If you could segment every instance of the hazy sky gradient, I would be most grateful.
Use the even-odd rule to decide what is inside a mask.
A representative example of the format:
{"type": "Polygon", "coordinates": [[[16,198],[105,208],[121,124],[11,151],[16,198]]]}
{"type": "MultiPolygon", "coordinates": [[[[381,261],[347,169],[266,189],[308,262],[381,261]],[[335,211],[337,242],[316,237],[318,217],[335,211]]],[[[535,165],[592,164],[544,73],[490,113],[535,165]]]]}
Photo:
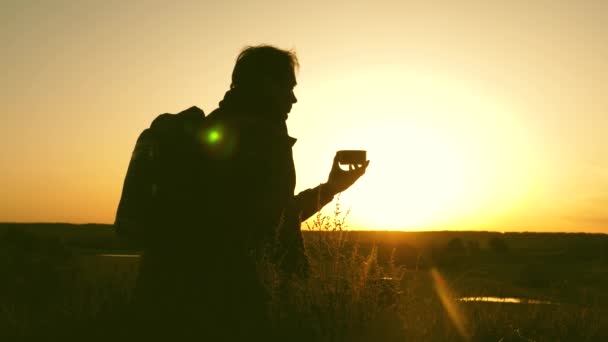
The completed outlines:
{"type": "Polygon", "coordinates": [[[288,120],[290,135],[300,138],[294,149],[299,191],[325,181],[335,149],[366,148],[372,161],[368,174],[342,197],[346,206],[352,206],[351,226],[384,229],[467,229],[608,231],[608,1],[277,1],[103,1],[3,1],[0,7],[0,38],[2,42],[0,90],[0,221],[112,223],[126,169],[136,137],[159,113],[180,111],[194,104],[211,112],[228,88],[235,58],[242,46],[266,43],[297,50],[301,64],[296,91],[299,100],[288,120]]]}

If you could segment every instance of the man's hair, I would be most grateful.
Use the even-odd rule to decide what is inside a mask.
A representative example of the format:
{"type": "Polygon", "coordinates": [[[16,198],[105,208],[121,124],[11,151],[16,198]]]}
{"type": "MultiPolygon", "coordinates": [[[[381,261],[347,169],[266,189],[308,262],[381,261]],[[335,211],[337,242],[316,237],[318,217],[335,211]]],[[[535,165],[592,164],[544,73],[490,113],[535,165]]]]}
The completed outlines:
{"type": "Polygon", "coordinates": [[[243,49],[238,56],[233,70],[231,88],[256,86],[259,82],[266,78],[278,80],[284,80],[292,75],[299,67],[298,59],[294,51],[282,50],[270,45],[261,45],[257,46],[249,46],[243,49]]]}

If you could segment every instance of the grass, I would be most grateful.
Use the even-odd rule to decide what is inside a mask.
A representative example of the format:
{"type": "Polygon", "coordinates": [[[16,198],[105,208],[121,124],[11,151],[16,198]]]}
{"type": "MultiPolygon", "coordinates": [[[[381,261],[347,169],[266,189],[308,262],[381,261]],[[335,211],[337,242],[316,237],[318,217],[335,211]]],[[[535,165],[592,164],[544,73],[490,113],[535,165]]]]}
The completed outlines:
{"type": "Polygon", "coordinates": [[[305,246],[311,270],[311,276],[306,279],[293,279],[285,284],[281,282],[272,264],[266,263],[263,266],[267,287],[272,295],[271,312],[275,328],[281,337],[293,340],[293,336],[299,336],[304,340],[327,341],[358,341],[379,340],[375,330],[382,329],[382,341],[402,340],[403,327],[399,313],[400,282],[405,268],[396,266],[390,262],[383,266],[378,263],[378,250],[374,247],[365,254],[361,252],[357,243],[348,239],[345,229],[348,212],[343,213],[337,203],[332,218],[319,213],[307,227],[308,232],[305,246]]]}
{"type": "MultiPolygon", "coordinates": [[[[318,214],[304,229],[305,244],[312,271],[308,279],[282,279],[273,264],[263,261],[260,270],[271,297],[269,308],[279,338],[294,341],[294,335],[305,341],[595,341],[608,340],[608,300],[603,290],[608,286],[608,258],[602,259],[605,237],[585,235],[560,236],[532,234],[528,240],[525,235],[468,234],[456,235],[452,232],[419,234],[406,242],[394,243],[398,239],[393,233],[364,235],[347,231],[348,211],[343,213],[338,203],[331,215],[318,214]],[[500,303],[465,303],[456,301],[461,296],[511,296],[555,301],[556,305],[531,305],[500,303]],[[496,237],[504,238],[510,249],[500,252],[486,249],[487,242],[496,237]],[[442,285],[429,272],[436,269],[442,285]],[[481,244],[467,244],[478,235],[481,244]],[[463,330],[456,329],[459,320],[463,330]]],[[[29,231],[12,230],[2,234],[0,241],[0,340],[91,340],[96,336],[105,341],[120,337],[131,321],[129,304],[137,272],[137,258],[98,258],[92,253],[81,254],[59,239],[47,236],[36,236],[29,231]]]]}
{"type": "MultiPolygon", "coordinates": [[[[489,291],[484,285],[488,282],[478,279],[470,279],[460,284],[453,276],[447,283],[459,312],[464,322],[465,330],[469,340],[478,341],[603,341],[608,335],[608,311],[606,307],[593,304],[589,305],[567,304],[545,305],[535,305],[500,303],[468,303],[456,302],[455,298],[473,293],[478,295],[479,291],[489,291]]],[[[460,335],[436,293],[432,279],[427,272],[413,272],[406,272],[403,280],[406,288],[402,299],[404,303],[401,309],[407,340],[422,341],[452,341],[467,340],[460,335]]],[[[532,292],[499,284],[492,284],[491,294],[511,296],[515,293],[525,298],[535,298],[532,292]]]]}

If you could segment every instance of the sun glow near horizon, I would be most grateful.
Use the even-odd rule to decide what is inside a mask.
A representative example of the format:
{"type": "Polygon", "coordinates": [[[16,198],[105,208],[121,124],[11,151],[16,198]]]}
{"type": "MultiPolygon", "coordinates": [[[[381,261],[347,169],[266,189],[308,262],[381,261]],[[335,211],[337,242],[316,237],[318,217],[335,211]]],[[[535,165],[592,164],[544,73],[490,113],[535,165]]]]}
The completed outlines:
{"type": "Polygon", "coordinates": [[[314,1],[285,3],[270,1],[240,5],[242,10],[234,12],[235,3],[193,1],[176,6],[129,1],[116,4],[105,2],[13,2],[1,11],[6,69],[1,97],[4,112],[0,136],[2,175],[0,179],[0,222],[28,222],[113,223],[133,145],[139,133],[160,113],[176,113],[195,104],[210,113],[229,87],[235,58],[242,47],[264,43],[295,50],[300,61],[296,103],[288,121],[289,134],[299,139],[293,150],[297,176],[296,193],[325,181],[336,149],[366,149],[371,163],[366,175],[341,196],[342,209],[352,208],[348,222],[352,229],[474,229],[512,231],[608,232],[608,134],[608,72],[605,16],[608,6],[606,1],[534,2],[473,1],[436,4],[387,1],[360,3],[314,1]]]}
{"type": "Polygon", "coordinates": [[[336,146],[353,146],[367,150],[371,164],[365,176],[341,197],[345,205],[352,208],[352,222],[358,227],[371,227],[384,230],[457,229],[478,229],[520,206],[534,190],[535,168],[529,137],[510,108],[465,83],[409,74],[396,75],[392,73],[375,71],[367,74],[367,79],[353,83],[346,77],[324,89],[331,93],[341,92],[355,101],[343,101],[348,104],[335,110],[347,113],[354,118],[367,115],[374,118],[362,125],[344,124],[334,137],[336,146]],[[349,84],[384,84],[380,89],[353,89],[349,84]]]}

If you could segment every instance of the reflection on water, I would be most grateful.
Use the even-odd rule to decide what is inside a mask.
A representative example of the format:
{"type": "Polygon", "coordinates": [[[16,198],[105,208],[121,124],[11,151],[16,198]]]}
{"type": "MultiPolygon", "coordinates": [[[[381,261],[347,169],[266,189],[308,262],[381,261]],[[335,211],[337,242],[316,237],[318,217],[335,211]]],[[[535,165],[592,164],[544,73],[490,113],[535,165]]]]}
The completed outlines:
{"type": "Polygon", "coordinates": [[[557,303],[549,301],[522,298],[508,297],[463,297],[458,299],[458,301],[467,302],[481,302],[504,303],[528,304],[555,304],[557,303]]]}
{"type": "Polygon", "coordinates": [[[96,256],[105,257],[111,257],[128,258],[138,258],[141,256],[137,254],[99,254],[96,256]]]}

